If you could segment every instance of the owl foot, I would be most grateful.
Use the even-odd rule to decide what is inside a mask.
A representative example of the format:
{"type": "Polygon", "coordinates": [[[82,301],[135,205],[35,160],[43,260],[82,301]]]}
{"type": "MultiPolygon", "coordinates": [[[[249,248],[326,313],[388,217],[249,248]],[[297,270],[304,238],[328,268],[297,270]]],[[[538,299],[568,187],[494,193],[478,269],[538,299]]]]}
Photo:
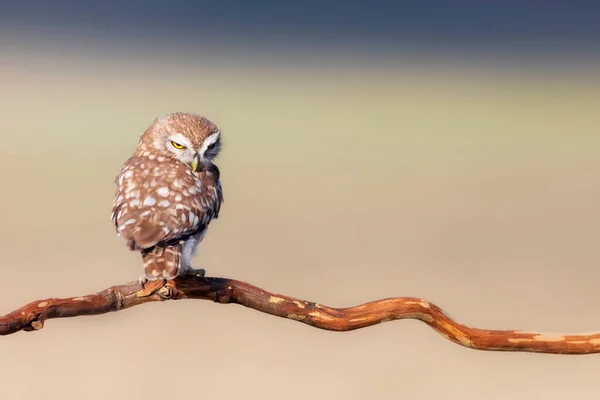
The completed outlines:
{"type": "Polygon", "coordinates": [[[204,269],[194,269],[190,267],[188,268],[181,269],[180,276],[191,276],[195,277],[202,278],[205,276],[206,272],[204,269]]]}
{"type": "MultiPolygon", "coordinates": [[[[145,285],[149,282],[149,280],[146,276],[142,276],[138,278],[138,283],[141,285],[142,289],[145,289],[145,285]]],[[[163,286],[166,284],[167,280],[167,279],[163,277],[156,278],[161,281],[161,286],[163,286]]]]}
{"type": "Polygon", "coordinates": [[[142,289],[136,293],[137,297],[146,297],[150,296],[154,294],[158,291],[159,295],[162,296],[160,291],[166,284],[168,280],[163,277],[158,278],[151,282],[160,282],[160,285],[154,284],[147,284],[150,280],[146,277],[142,277],[138,279],[138,281],[142,287],[142,289]]]}

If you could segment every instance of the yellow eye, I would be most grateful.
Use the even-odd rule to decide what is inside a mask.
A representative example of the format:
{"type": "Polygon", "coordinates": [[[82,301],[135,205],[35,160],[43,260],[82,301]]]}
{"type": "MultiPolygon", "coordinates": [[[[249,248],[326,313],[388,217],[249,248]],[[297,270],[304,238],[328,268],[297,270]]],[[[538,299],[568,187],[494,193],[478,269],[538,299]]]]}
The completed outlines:
{"type": "Polygon", "coordinates": [[[186,147],[174,141],[171,141],[172,146],[176,148],[177,149],[183,149],[186,147]]]}

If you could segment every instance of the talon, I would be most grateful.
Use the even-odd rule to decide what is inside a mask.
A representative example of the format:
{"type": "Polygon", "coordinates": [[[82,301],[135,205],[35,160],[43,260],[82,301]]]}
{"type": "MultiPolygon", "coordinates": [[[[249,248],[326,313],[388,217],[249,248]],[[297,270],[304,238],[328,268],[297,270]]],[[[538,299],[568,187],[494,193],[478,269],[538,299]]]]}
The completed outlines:
{"type": "Polygon", "coordinates": [[[145,277],[141,277],[137,279],[141,286],[141,290],[138,291],[137,294],[138,297],[146,297],[152,295],[156,290],[154,287],[154,285],[150,285],[146,286],[146,285],[149,281],[150,280],[145,277]]]}

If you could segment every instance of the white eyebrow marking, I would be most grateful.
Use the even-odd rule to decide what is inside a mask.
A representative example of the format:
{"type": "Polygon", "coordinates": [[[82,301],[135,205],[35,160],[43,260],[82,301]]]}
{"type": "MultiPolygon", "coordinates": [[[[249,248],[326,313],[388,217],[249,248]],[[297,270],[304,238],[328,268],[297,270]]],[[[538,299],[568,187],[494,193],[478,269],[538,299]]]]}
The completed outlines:
{"type": "Polygon", "coordinates": [[[200,155],[204,155],[209,145],[216,143],[215,142],[219,139],[220,135],[220,131],[216,131],[218,132],[212,134],[205,139],[201,147],[198,152],[200,155]]]}

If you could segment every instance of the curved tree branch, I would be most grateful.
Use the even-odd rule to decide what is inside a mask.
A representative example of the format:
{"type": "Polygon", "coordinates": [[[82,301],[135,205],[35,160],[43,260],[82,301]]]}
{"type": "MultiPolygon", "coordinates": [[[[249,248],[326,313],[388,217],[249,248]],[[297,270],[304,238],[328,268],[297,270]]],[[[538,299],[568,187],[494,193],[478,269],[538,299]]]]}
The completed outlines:
{"type": "Polygon", "coordinates": [[[192,299],[212,300],[218,303],[236,303],[269,314],[301,322],[317,328],[335,331],[349,331],[396,319],[419,319],[450,340],[465,347],[481,350],[514,351],[566,354],[587,354],[600,352],[600,332],[581,334],[547,334],[529,331],[497,330],[486,330],[468,327],[453,320],[437,306],[419,298],[401,297],[384,299],[348,308],[334,308],[282,295],[274,294],[244,282],[221,278],[178,278],[174,280],[149,282],[143,287],[137,282],[114,286],[96,294],[63,299],[53,298],[35,301],[0,318],[0,335],[8,335],[22,330],[29,331],[41,329],[47,319],[100,314],[120,310],[153,301],[192,299]]]}

